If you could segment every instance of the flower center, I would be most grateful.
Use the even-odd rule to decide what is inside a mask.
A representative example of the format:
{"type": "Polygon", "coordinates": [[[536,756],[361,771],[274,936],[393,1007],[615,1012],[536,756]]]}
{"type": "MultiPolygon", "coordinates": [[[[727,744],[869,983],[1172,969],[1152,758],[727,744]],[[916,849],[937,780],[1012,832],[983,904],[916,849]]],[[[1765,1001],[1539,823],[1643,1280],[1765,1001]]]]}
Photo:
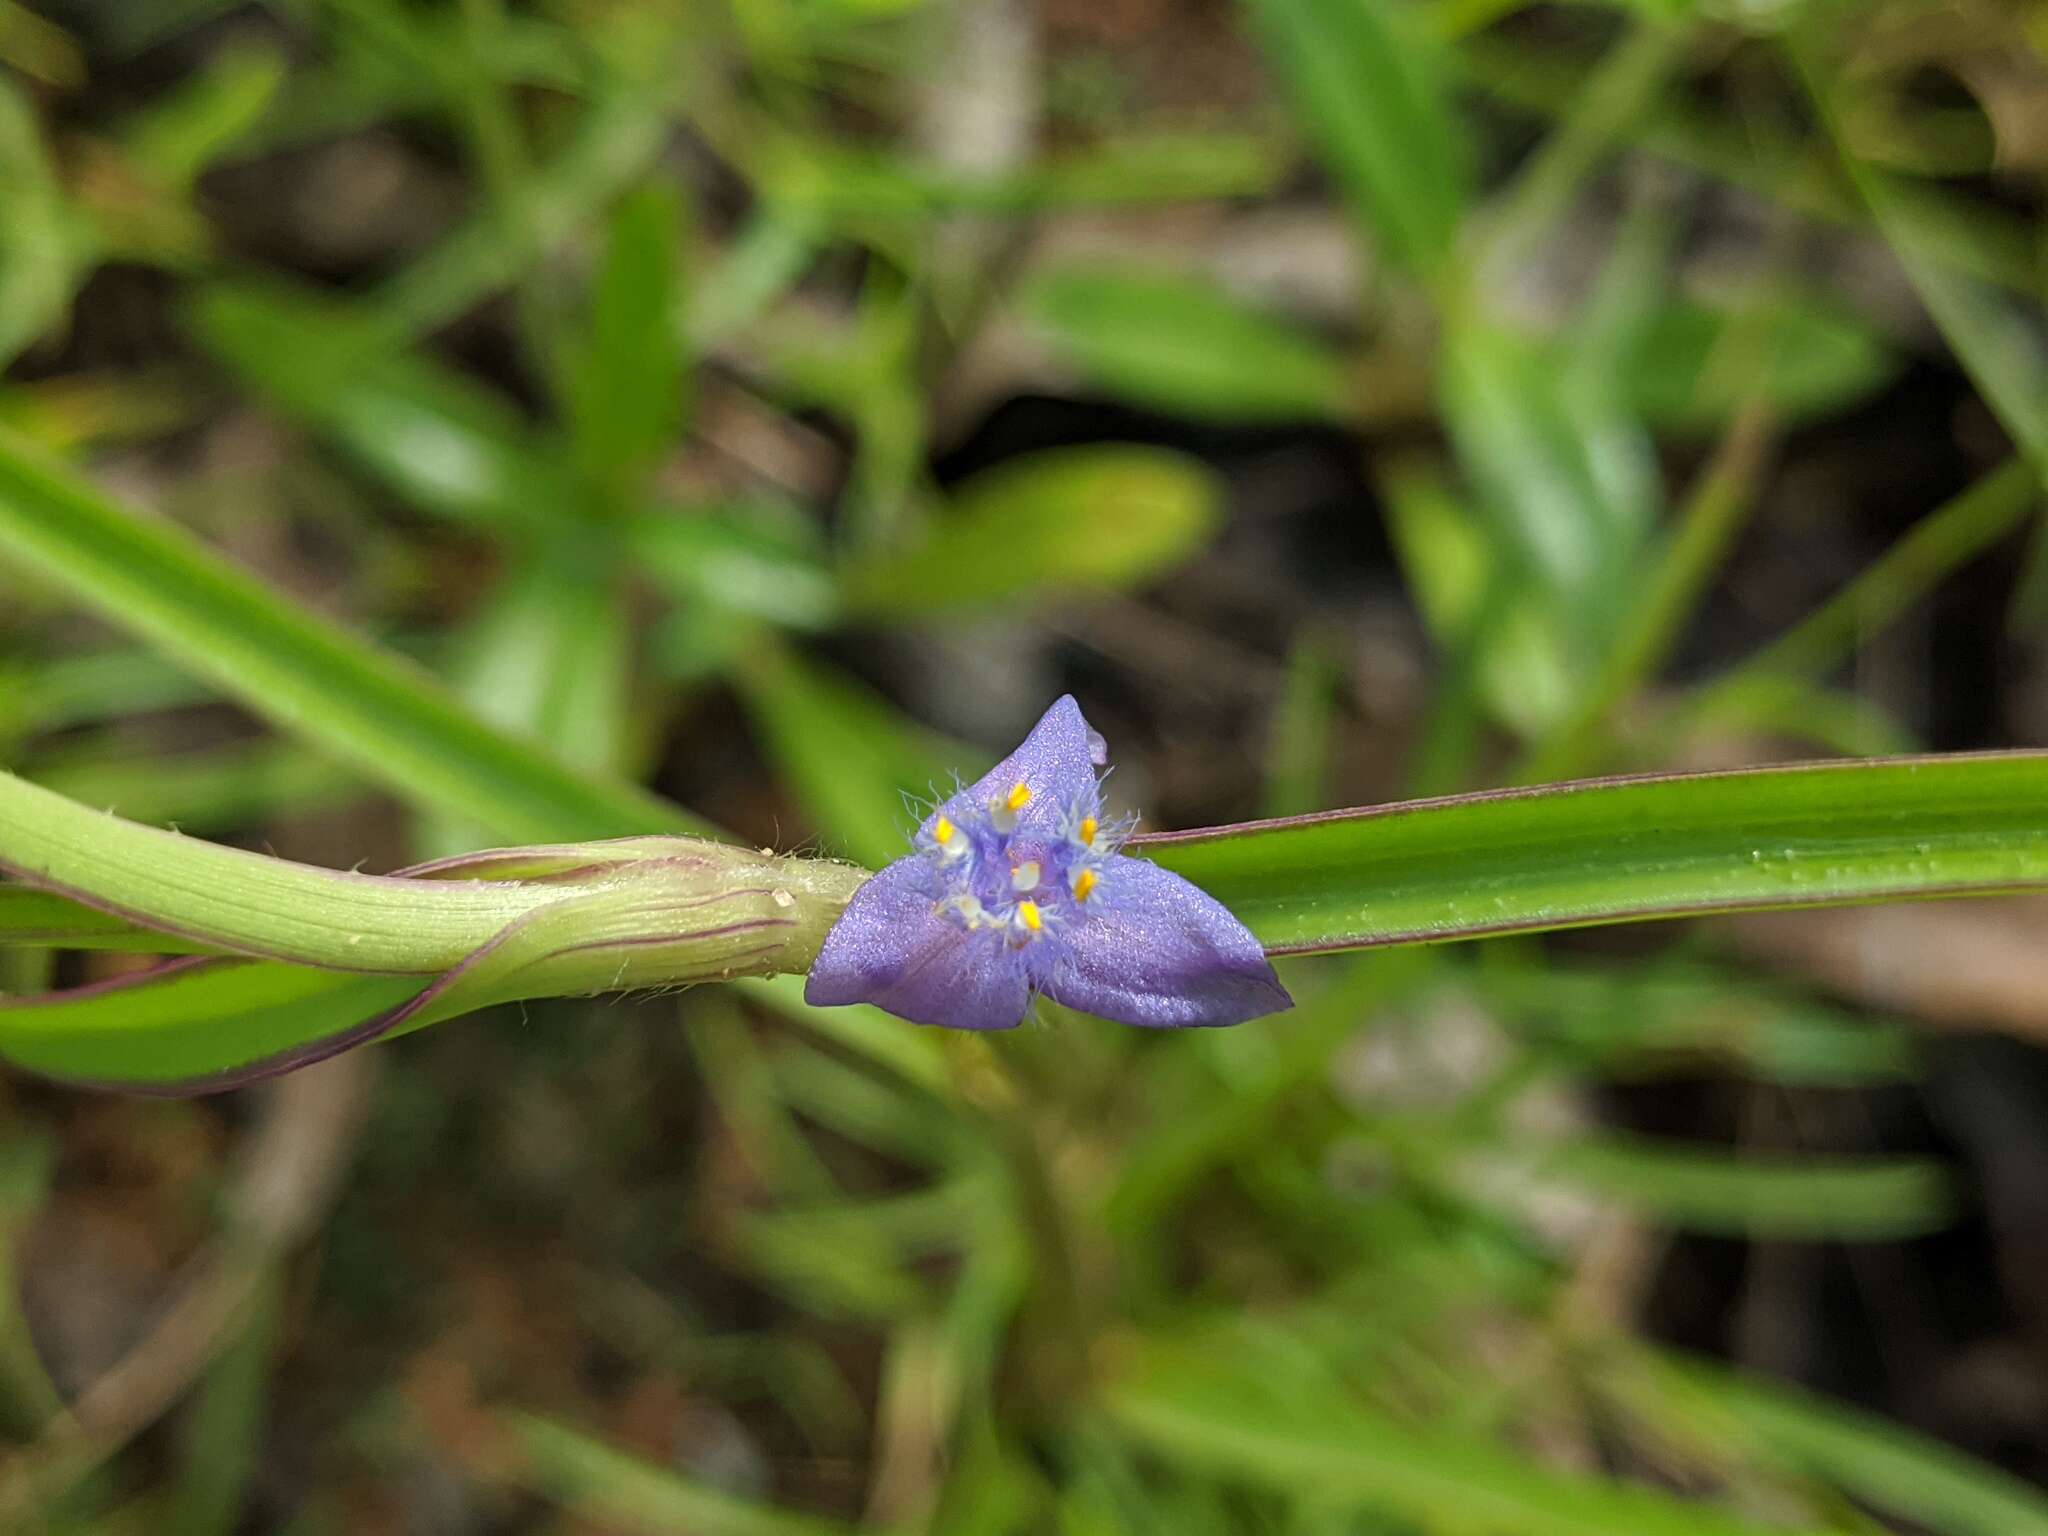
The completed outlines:
{"type": "Polygon", "coordinates": [[[1103,869],[1115,837],[1106,837],[1091,794],[1062,807],[1049,830],[1041,819],[1027,828],[1020,819],[1035,797],[1029,786],[1018,782],[1006,793],[936,817],[918,842],[933,872],[935,911],[967,932],[989,930],[1001,933],[1009,946],[1019,950],[1053,937],[1067,923],[1087,920],[1099,906],[1105,881],[1103,869]]]}

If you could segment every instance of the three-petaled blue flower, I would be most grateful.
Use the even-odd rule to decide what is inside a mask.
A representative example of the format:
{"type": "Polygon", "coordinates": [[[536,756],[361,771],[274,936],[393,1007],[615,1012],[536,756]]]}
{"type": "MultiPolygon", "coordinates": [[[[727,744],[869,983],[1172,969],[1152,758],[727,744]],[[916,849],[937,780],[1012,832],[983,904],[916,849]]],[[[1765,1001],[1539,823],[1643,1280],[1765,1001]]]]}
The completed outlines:
{"type": "Polygon", "coordinates": [[[1146,860],[1117,852],[1131,824],[1105,821],[1096,771],[1107,750],[1070,695],[1053,704],[1017,751],[980,779],[946,799],[919,825],[912,854],[891,864],[860,888],[829,934],[808,978],[806,1000],[819,1006],[868,1002],[911,1021],[970,1029],[1015,1027],[1038,993],[1070,1008],[1133,1025],[1170,1027],[1232,1024],[1292,1006],[1255,936],[1222,905],[1190,883],[1146,860]]]}

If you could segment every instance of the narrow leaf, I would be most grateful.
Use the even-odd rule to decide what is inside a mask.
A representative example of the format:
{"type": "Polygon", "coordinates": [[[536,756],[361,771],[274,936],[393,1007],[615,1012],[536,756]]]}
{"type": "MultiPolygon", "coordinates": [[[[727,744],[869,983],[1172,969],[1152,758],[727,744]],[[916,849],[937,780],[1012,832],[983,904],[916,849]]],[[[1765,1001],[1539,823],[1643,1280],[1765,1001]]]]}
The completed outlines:
{"type": "Polygon", "coordinates": [[[1312,1408],[1277,1405],[1265,1384],[1239,1380],[1228,1367],[1195,1363],[1155,1370],[1145,1379],[1114,1388],[1107,1406],[1118,1426],[1172,1462],[1210,1474],[1220,1472],[1312,1503],[1370,1507],[1425,1525],[1490,1536],[1755,1536],[1764,1528],[1732,1515],[1652,1489],[1548,1469],[1478,1440],[1418,1431],[1342,1403],[1318,1403],[1312,1408]]]}
{"type": "Polygon", "coordinates": [[[1470,311],[1458,317],[1447,333],[1440,383],[1446,428],[1495,525],[1495,538],[1541,580],[1556,613],[1568,620],[1586,642],[1601,638],[1622,597],[1634,558],[1657,510],[1655,481],[1646,473],[1648,444],[1634,424],[1614,413],[1583,380],[1567,376],[1555,349],[1470,311]]]}
{"type": "Polygon", "coordinates": [[[849,1528],[825,1520],[752,1504],[694,1482],[673,1471],[638,1460],[568,1426],[532,1415],[506,1415],[502,1422],[525,1457],[526,1480],[561,1505],[617,1528],[652,1533],[685,1533],[689,1536],[843,1536],[849,1528]]]}
{"type": "Polygon", "coordinates": [[[1679,299],[1662,306],[1637,338],[1621,374],[1633,406],[1657,426],[1710,431],[1728,421],[1745,402],[1757,401],[1780,423],[1796,424],[1834,412],[1873,392],[1898,372],[1902,359],[1862,321],[1817,295],[1786,289],[1747,295],[1729,306],[1679,299]]]}
{"type": "Polygon", "coordinates": [[[1120,396],[1151,407],[1223,421],[1327,419],[1342,415],[1349,382],[1342,357],[1319,337],[1246,306],[1216,286],[1173,274],[1132,268],[1072,266],[1042,273],[1023,297],[1030,314],[1090,381],[1120,396]]]}
{"type": "Polygon", "coordinates": [[[612,218],[591,298],[587,333],[573,361],[567,392],[576,456],[587,480],[606,488],[622,507],[681,429],[685,408],[683,337],[673,318],[682,309],[680,235],[683,213],[679,200],[660,183],[652,183],[628,195],[612,218]]]}
{"type": "Polygon", "coordinates": [[[29,946],[84,950],[155,954],[219,952],[195,941],[178,939],[94,909],[66,897],[10,884],[0,884],[0,946],[29,946]]]}
{"type": "Polygon", "coordinates": [[[1465,157],[1430,46],[1390,0],[1251,0],[1254,25],[1325,162],[1361,222],[1393,259],[1425,277],[1442,276],[1448,266],[1469,193],[1465,157]]]}
{"type": "Polygon", "coordinates": [[[1275,952],[1320,951],[1713,912],[2001,893],[2048,888],[2048,753],[2019,752],[1854,761],[1718,773],[1585,781],[1521,791],[1500,791],[1141,838],[1131,846],[1222,899],[1275,952]]]}
{"type": "Polygon", "coordinates": [[[772,760],[808,809],[829,850],[878,867],[906,854],[920,814],[913,805],[934,803],[953,789],[955,772],[970,780],[979,770],[974,755],[916,727],[851,677],[838,675],[771,642],[761,642],[737,659],[733,674],[764,737],[772,760]],[[833,743],[829,754],[818,750],[819,741],[833,743]]]}
{"type": "Polygon", "coordinates": [[[1711,1149],[1660,1145],[1639,1137],[1577,1140],[1534,1155],[1534,1169],[1612,1199],[1651,1218],[1683,1229],[1761,1238],[1866,1240],[1924,1235],[1945,1225],[1954,1213],[1953,1191],[1939,1163],[1915,1158],[1836,1160],[1808,1157],[1743,1155],[1740,1159],[1711,1149]]]}
{"type": "Polygon", "coordinates": [[[418,508],[445,516],[535,528],[564,516],[566,478],[527,442],[516,412],[484,386],[435,365],[419,352],[386,352],[378,326],[332,301],[279,290],[219,287],[206,292],[189,310],[189,324],[203,344],[264,398],[335,443],[418,508]]]}
{"type": "Polygon", "coordinates": [[[544,746],[489,728],[416,669],[283,600],[167,522],[134,516],[14,439],[0,433],[0,558],[37,574],[157,648],[253,711],[359,770],[414,805],[475,816],[507,840],[552,840],[702,829],[688,814],[632,785],[566,768],[544,746]]]}
{"type": "Polygon", "coordinates": [[[300,1063],[331,1051],[303,1051],[309,1043],[338,1049],[371,1022],[419,997],[429,983],[418,977],[356,976],[264,962],[184,961],[127,981],[23,1000],[0,1000],[0,1057],[16,1067],[75,1084],[145,1092],[189,1092],[236,1085],[235,1069],[252,1062],[300,1063]]]}
{"type": "Polygon", "coordinates": [[[1673,1359],[1655,1364],[1655,1386],[1702,1427],[1711,1427],[1722,1442],[1746,1446],[1844,1488],[1862,1500],[1947,1536],[2048,1536],[2048,1500],[2037,1487],[1881,1419],[1785,1386],[1749,1381],[1706,1363],[1673,1359]]]}
{"type": "Polygon", "coordinates": [[[1134,586],[1180,563],[1204,543],[1219,521],[1218,490],[1210,475],[1192,460],[1160,450],[1101,446],[1044,452],[987,471],[959,487],[952,511],[937,518],[921,544],[847,573],[848,604],[866,612],[902,615],[946,612],[1029,595],[1048,589],[1134,586]]]}

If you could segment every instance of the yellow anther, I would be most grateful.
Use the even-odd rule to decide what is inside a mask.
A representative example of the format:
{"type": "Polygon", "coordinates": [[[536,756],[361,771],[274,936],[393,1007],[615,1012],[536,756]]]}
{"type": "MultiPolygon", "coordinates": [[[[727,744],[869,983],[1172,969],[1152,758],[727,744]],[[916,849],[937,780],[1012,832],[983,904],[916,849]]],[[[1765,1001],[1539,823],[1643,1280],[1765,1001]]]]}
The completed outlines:
{"type": "Polygon", "coordinates": [[[931,826],[931,837],[945,863],[958,863],[970,858],[973,850],[972,840],[961,833],[960,829],[946,817],[940,815],[931,826]]]}
{"type": "Polygon", "coordinates": [[[1094,816],[1084,817],[1079,826],[1079,840],[1085,845],[1093,845],[1100,825],[1094,816]]]}
{"type": "Polygon", "coordinates": [[[1088,869],[1083,869],[1075,874],[1072,883],[1073,896],[1077,902],[1085,901],[1100,881],[1095,871],[1088,869]]]}
{"type": "Polygon", "coordinates": [[[1015,830],[1018,820],[1018,814],[1032,799],[1032,791],[1021,781],[1013,786],[1006,796],[989,802],[990,824],[999,835],[1007,836],[1015,830]]]}
{"type": "Polygon", "coordinates": [[[1038,906],[1034,901],[1025,900],[1018,903],[1016,910],[1019,919],[1023,926],[1033,934],[1041,932],[1043,928],[1043,919],[1038,906]]]}

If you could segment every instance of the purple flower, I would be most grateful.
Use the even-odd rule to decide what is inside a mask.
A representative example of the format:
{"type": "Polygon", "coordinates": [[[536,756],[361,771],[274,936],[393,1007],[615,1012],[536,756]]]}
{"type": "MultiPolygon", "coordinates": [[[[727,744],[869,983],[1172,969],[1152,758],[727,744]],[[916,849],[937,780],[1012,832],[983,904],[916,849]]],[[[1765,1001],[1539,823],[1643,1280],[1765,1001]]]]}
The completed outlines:
{"type": "Polygon", "coordinates": [[[1255,938],[1226,908],[1198,888],[1145,860],[1116,852],[1132,823],[1105,821],[1095,769],[1107,752],[1070,695],[1051,706],[1021,746],[987,775],[943,801],[916,830],[913,853],[891,864],[860,888],[829,934],[808,978],[806,1000],[819,1006],[867,1002],[915,1022],[971,1029],[1003,1029],[1019,1025],[1036,993],[1077,1010],[1134,1025],[1170,1027],[1231,1024],[1293,1006],[1255,938]]]}

